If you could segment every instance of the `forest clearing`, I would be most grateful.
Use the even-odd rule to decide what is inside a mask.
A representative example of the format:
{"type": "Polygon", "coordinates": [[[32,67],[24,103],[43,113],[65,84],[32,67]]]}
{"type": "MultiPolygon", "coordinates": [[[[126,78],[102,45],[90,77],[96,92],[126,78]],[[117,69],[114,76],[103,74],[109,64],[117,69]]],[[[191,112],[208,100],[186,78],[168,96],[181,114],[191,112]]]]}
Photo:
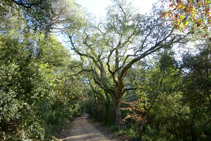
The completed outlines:
{"type": "Polygon", "coordinates": [[[145,14],[141,14],[139,9],[132,0],[111,0],[106,9],[106,15],[98,18],[75,0],[0,0],[0,141],[55,141],[60,138],[60,140],[114,140],[149,141],[211,141],[211,35],[211,0],[163,0],[153,4],[152,9],[145,14]],[[108,129],[114,133],[100,130],[101,126],[108,129]],[[67,125],[71,125],[67,130],[63,131],[67,125]],[[98,122],[99,126],[92,121],[98,122]]]}

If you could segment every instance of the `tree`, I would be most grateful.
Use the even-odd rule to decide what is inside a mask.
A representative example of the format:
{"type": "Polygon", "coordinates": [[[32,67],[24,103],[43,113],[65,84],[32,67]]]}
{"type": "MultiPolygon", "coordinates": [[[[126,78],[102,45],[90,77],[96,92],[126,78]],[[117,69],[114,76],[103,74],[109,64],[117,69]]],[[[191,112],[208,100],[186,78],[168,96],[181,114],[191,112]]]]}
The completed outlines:
{"type": "Polygon", "coordinates": [[[17,32],[10,32],[10,35],[0,35],[0,91],[0,138],[4,140],[25,140],[29,139],[40,140],[51,140],[48,135],[52,135],[55,131],[62,130],[60,128],[66,124],[72,116],[80,114],[81,103],[84,103],[83,95],[84,95],[87,87],[81,82],[81,76],[73,77],[73,74],[77,68],[73,67],[67,65],[74,65],[76,61],[72,60],[70,53],[56,39],[52,37],[44,38],[44,34],[36,33],[29,33],[17,35],[17,32]],[[80,90],[75,89],[79,86],[80,90]]]}
{"type": "MultiPolygon", "coordinates": [[[[36,62],[33,54],[33,49],[34,45],[31,41],[29,36],[28,40],[21,42],[19,38],[16,38],[15,33],[10,35],[0,35],[0,49],[1,53],[0,58],[0,62],[1,66],[0,71],[0,83],[1,103],[0,101],[1,112],[0,116],[1,122],[1,126],[0,130],[1,134],[0,136],[5,140],[17,140],[24,136],[27,138],[34,138],[35,135],[38,135],[35,138],[43,139],[44,135],[44,128],[42,122],[42,118],[39,118],[46,114],[46,111],[40,114],[38,105],[42,103],[45,97],[52,98],[52,95],[54,95],[53,86],[54,79],[52,70],[48,69],[48,65],[36,62]]],[[[46,102],[45,108],[48,108],[49,104],[46,102]]]]}
{"type": "Polygon", "coordinates": [[[197,48],[199,49],[199,53],[198,53],[194,55],[189,54],[183,55],[183,64],[180,66],[182,67],[184,72],[182,93],[183,91],[183,97],[182,101],[189,106],[191,112],[190,113],[190,118],[193,120],[188,122],[191,127],[192,128],[191,132],[192,138],[202,138],[203,133],[205,135],[204,138],[209,138],[211,131],[210,129],[211,125],[210,115],[211,115],[210,109],[211,105],[211,96],[210,92],[211,88],[210,69],[211,65],[210,60],[210,52],[211,54],[210,45],[210,41],[211,40],[207,39],[205,40],[200,42],[200,44],[197,44],[197,48]],[[193,126],[198,124],[197,128],[193,126]]]}
{"type": "Polygon", "coordinates": [[[8,21],[12,17],[16,16],[17,19],[20,20],[24,19],[27,23],[27,27],[34,30],[43,31],[48,33],[49,32],[56,28],[62,24],[64,24],[67,19],[74,21],[73,19],[75,19],[79,14],[80,12],[79,7],[81,6],[74,1],[70,0],[66,1],[67,0],[2,0],[0,3],[0,11],[2,18],[6,18],[8,21]]]}
{"type": "Polygon", "coordinates": [[[72,59],[69,50],[62,45],[53,34],[47,34],[54,29],[67,28],[74,28],[82,18],[78,8],[81,7],[72,1],[60,0],[38,0],[2,0],[0,3],[0,83],[0,140],[53,140],[52,135],[62,129],[72,117],[80,114],[81,108],[85,100],[83,96],[86,92],[87,87],[81,82],[82,76],[72,76],[77,68],[72,66],[78,63],[77,61],[72,59]],[[69,21],[68,25],[64,22],[67,20],[69,21]],[[80,90],[75,89],[80,86],[80,90]]]}
{"type": "Polygon", "coordinates": [[[173,35],[174,30],[170,24],[165,25],[165,19],[158,18],[157,16],[160,11],[154,7],[154,11],[149,15],[140,15],[135,9],[132,5],[132,3],[124,0],[114,0],[113,2],[114,4],[108,7],[107,15],[104,21],[98,23],[94,21],[92,22],[93,19],[87,20],[85,26],[79,30],[72,32],[67,33],[69,37],[72,49],[86,61],[85,67],[88,63],[88,70],[92,75],[94,82],[102,88],[106,92],[110,95],[113,101],[113,106],[116,112],[116,126],[120,126],[122,118],[121,119],[120,102],[122,97],[127,91],[136,90],[136,88],[125,82],[125,77],[129,69],[131,69],[133,64],[146,57],[163,48],[169,48],[173,43],[181,41],[185,37],[181,35],[173,35]]]}

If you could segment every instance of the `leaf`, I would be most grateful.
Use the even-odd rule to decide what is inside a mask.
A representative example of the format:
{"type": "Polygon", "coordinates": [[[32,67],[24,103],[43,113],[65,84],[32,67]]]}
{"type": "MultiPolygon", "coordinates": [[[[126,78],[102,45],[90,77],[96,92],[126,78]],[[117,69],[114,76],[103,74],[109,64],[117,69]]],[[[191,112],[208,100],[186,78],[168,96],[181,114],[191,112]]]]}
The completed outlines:
{"type": "Polygon", "coordinates": [[[202,23],[202,21],[200,20],[196,21],[199,23],[202,23]]]}
{"type": "Polygon", "coordinates": [[[185,25],[188,25],[188,21],[187,22],[186,20],[185,25]]]}

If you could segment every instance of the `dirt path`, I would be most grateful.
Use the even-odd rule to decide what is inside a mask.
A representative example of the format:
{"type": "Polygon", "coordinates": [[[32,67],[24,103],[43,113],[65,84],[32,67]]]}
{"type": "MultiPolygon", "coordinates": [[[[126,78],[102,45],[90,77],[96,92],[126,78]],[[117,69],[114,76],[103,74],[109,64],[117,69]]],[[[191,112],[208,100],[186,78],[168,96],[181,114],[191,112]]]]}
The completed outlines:
{"type": "Polygon", "coordinates": [[[60,141],[118,141],[118,140],[113,138],[112,134],[109,134],[104,131],[102,131],[98,129],[95,127],[93,122],[89,119],[88,118],[88,114],[84,114],[84,116],[78,117],[72,121],[74,122],[71,123],[71,127],[69,127],[66,131],[62,132],[61,136],[60,141]]]}

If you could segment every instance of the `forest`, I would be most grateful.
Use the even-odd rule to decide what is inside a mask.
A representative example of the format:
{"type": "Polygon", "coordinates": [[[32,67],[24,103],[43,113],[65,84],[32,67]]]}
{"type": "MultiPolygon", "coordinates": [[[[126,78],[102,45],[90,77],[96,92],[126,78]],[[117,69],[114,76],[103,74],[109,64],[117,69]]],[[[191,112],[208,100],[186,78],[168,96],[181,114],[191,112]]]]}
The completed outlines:
{"type": "Polygon", "coordinates": [[[164,0],[154,4],[152,10],[145,14],[140,14],[139,9],[134,6],[131,0],[111,0],[112,4],[108,6],[106,16],[99,18],[90,13],[74,0],[0,0],[0,141],[37,141],[44,140],[55,141],[61,130],[75,117],[87,112],[92,120],[98,121],[121,136],[128,136],[131,140],[146,141],[211,141],[211,40],[211,34],[210,30],[211,20],[211,0],[164,0]]]}

